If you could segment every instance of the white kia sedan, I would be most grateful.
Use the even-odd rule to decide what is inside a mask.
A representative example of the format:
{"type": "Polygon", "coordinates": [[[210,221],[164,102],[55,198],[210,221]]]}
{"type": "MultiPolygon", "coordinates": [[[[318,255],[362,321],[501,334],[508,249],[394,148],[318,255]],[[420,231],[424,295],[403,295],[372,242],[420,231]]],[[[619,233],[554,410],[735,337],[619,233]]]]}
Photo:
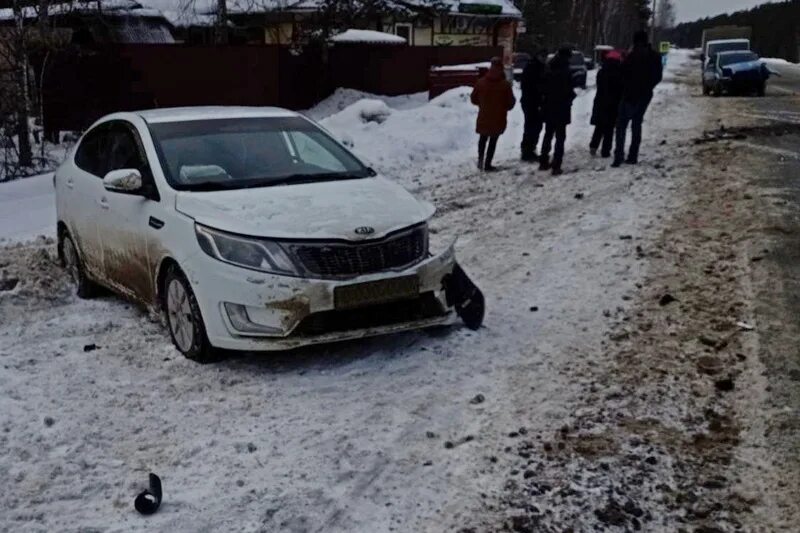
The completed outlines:
{"type": "Polygon", "coordinates": [[[80,296],[89,298],[98,284],[164,313],[171,338],[179,351],[197,361],[209,361],[216,348],[236,350],[276,350],[448,324],[459,314],[468,327],[478,328],[483,318],[483,296],[455,262],[452,245],[437,256],[429,252],[427,223],[435,209],[417,200],[401,187],[381,177],[309,119],[284,109],[201,107],[119,113],[106,116],[91,126],[54,177],[57,201],[59,255],[80,296]]]}

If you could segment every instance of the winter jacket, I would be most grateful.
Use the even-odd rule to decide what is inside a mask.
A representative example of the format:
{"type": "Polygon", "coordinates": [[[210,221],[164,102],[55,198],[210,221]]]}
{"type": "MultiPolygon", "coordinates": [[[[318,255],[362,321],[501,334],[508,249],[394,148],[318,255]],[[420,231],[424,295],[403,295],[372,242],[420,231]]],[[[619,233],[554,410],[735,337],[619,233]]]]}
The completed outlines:
{"type": "Polygon", "coordinates": [[[546,123],[554,125],[565,125],[570,124],[572,102],[576,96],[573,89],[572,76],[568,59],[556,54],[550,63],[545,76],[545,89],[543,105],[543,113],[546,123]]]}
{"type": "Polygon", "coordinates": [[[476,132],[480,135],[496,136],[501,134],[505,131],[507,124],[507,114],[514,106],[516,102],[511,85],[506,79],[502,68],[492,67],[485,76],[478,80],[471,95],[471,102],[479,108],[476,127],[476,132]]]}
{"type": "Polygon", "coordinates": [[[623,100],[630,102],[648,101],[652,98],[654,88],[661,82],[663,74],[663,66],[661,56],[648,44],[634,47],[623,62],[622,67],[623,87],[623,100]]]}
{"type": "Polygon", "coordinates": [[[598,73],[596,82],[597,90],[593,106],[593,110],[591,120],[591,125],[598,126],[607,126],[616,123],[619,107],[622,99],[623,87],[622,70],[620,61],[606,60],[603,66],[598,73]]]}
{"type": "Polygon", "coordinates": [[[521,77],[521,106],[525,114],[540,111],[543,102],[546,68],[546,64],[534,57],[526,66],[521,77]]]}

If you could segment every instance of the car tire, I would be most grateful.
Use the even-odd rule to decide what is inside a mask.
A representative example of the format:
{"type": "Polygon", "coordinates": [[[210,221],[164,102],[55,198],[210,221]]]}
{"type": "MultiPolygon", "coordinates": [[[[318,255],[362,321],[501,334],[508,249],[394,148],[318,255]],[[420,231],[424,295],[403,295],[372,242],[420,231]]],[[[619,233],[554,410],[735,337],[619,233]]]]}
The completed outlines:
{"type": "Polygon", "coordinates": [[[99,287],[87,277],[85,270],[76,246],[70,235],[64,232],[59,243],[59,255],[63,267],[64,267],[76,288],[76,295],[82,299],[88,299],[93,297],[97,294],[99,287]]]}
{"type": "Polygon", "coordinates": [[[712,90],[712,95],[715,97],[721,97],[722,95],[722,90],[720,86],[719,85],[715,85],[712,90]]]}
{"type": "Polygon", "coordinates": [[[204,364],[216,361],[216,352],[209,342],[201,312],[192,288],[186,277],[177,266],[171,266],[164,278],[162,304],[166,316],[167,326],[174,346],[187,358],[193,361],[204,364]]]}
{"type": "Polygon", "coordinates": [[[703,95],[705,96],[709,96],[711,92],[710,88],[705,84],[703,84],[702,89],[703,95]]]}
{"type": "Polygon", "coordinates": [[[766,94],[766,84],[763,83],[758,87],[757,92],[758,97],[764,97],[766,94]]]}

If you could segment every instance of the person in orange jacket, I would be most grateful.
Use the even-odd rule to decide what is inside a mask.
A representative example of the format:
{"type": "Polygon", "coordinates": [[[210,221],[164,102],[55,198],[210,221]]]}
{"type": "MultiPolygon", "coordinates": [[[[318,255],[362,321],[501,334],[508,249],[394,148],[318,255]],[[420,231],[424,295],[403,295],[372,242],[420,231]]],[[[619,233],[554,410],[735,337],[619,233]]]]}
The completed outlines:
{"type": "Polygon", "coordinates": [[[487,74],[478,80],[471,95],[471,102],[479,108],[476,126],[476,133],[480,136],[478,147],[479,151],[478,168],[489,172],[496,170],[492,163],[498,139],[504,132],[507,126],[507,113],[515,106],[516,102],[510,82],[506,79],[501,58],[496,57],[491,59],[491,66],[487,74]]]}

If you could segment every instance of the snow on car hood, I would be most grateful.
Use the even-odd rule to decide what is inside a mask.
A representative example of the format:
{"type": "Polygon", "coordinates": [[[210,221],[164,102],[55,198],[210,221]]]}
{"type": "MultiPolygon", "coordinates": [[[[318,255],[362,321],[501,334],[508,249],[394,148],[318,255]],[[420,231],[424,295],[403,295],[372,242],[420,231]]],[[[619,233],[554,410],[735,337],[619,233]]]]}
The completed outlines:
{"type": "Polygon", "coordinates": [[[176,196],[176,209],[203,225],[229,232],[252,236],[297,239],[373,239],[427,220],[434,212],[433,206],[417,200],[402,187],[386,179],[378,177],[225,191],[203,192],[179,191],[176,196]],[[361,227],[371,227],[375,231],[361,236],[354,231],[361,227]]]}

